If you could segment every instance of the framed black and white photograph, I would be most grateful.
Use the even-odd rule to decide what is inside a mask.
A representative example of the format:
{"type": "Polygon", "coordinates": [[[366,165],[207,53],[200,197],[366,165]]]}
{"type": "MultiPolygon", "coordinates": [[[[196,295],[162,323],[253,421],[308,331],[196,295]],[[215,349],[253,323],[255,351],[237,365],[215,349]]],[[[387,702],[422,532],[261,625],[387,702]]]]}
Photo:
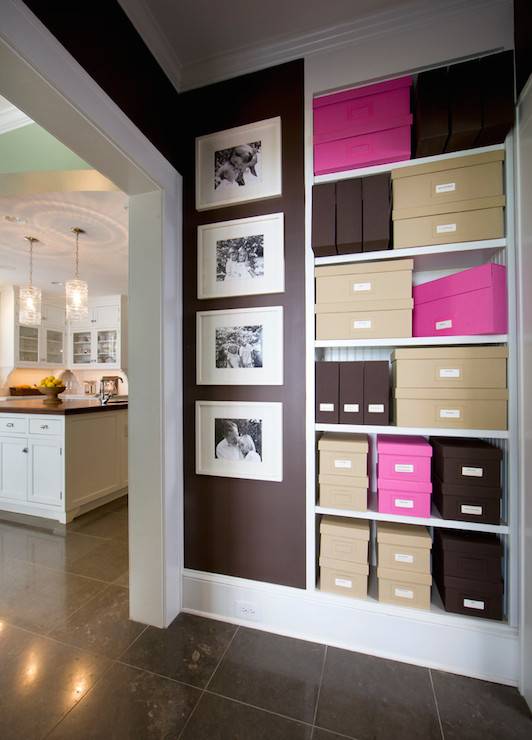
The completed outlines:
{"type": "Polygon", "coordinates": [[[198,227],[198,299],[284,292],[284,220],[282,212],[266,215],[205,225],[198,227]]]}
{"type": "Polygon", "coordinates": [[[283,310],[282,306],[197,312],[196,367],[198,385],[283,385],[283,310]]]}
{"type": "Polygon", "coordinates": [[[200,211],[212,208],[280,196],[282,192],[281,135],[281,118],[278,117],[196,138],[196,209],[200,211]]]}
{"type": "Polygon", "coordinates": [[[282,403],[266,403],[240,402],[196,401],[196,473],[202,475],[277,481],[282,481],[283,470],[282,449],[282,403]]]}

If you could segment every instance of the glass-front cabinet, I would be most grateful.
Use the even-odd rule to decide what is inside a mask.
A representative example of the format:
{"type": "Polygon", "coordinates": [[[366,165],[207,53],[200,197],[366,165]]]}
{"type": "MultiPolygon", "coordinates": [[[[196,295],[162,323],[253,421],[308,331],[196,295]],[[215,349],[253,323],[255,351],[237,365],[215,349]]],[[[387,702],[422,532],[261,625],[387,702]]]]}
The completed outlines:
{"type": "Polygon", "coordinates": [[[38,327],[32,327],[19,325],[18,330],[18,358],[20,363],[33,363],[37,364],[39,360],[40,331],[38,327]]]}
{"type": "Polygon", "coordinates": [[[51,329],[45,329],[45,354],[46,362],[55,366],[64,366],[64,335],[62,331],[51,329]]]}
{"type": "Polygon", "coordinates": [[[79,367],[83,366],[117,368],[119,365],[119,329],[88,329],[83,331],[74,331],[71,335],[71,349],[72,365],[79,367]]]}
{"type": "Polygon", "coordinates": [[[98,364],[107,365],[115,365],[118,361],[118,331],[115,329],[111,330],[99,330],[96,332],[97,338],[97,360],[98,364]]]}
{"type": "Polygon", "coordinates": [[[92,333],[90,330],[73,332],[71,336],[72,346],[72,364],[78,366],[89,365],[93,362],[92,347],[92,333]]]}

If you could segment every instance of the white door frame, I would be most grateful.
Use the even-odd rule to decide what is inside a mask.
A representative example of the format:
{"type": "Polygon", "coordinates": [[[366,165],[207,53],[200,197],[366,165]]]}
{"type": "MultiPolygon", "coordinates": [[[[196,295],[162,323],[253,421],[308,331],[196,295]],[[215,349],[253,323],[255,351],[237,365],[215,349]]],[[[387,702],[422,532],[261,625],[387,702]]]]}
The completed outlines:
{"type": "Polygon", "coordinates": [[[130,197],[129,311],[129,383],[131,399],[129,409],[130,565],[130,615],[134,620],[165,628],[181,609],[183,544],[182,486],[181,255],[182,188],[180,175],[130,120],[20,0],[0,0],[0,93],[127,193],[130,197]]]}

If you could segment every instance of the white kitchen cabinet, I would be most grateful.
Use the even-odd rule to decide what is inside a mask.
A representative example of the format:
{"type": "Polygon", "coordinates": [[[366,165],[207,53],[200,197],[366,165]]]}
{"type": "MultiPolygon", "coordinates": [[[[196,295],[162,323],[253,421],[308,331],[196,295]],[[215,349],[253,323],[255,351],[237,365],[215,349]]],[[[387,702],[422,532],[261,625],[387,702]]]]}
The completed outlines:
{"type": "Polygon", "coordinates": [[[89,309],[89,318],[83,322],[71,322],[69,328],[69,341],[70,345],[69,364],[72,368],[79,368],[113,370],[127,369],[127,299],[123,296],[111,296],[103,298],[96,298],[89,309]]]}
{"type": "Polygon", "coordinates": [[[29,451],[27,438],[4,436],[0,434],[0,499],[19,501],[26,501],[28,490],[28,459],[29,451]]]}
{"type": "Polygon", "coordinates": [[[28,493],[28,502],[56,506],[60,506],[63,500],[64,476],[63,450],[61,442],[47,439],[33,439],[30,441],[29,456],[30,477],[31,483],[28,493]]]}

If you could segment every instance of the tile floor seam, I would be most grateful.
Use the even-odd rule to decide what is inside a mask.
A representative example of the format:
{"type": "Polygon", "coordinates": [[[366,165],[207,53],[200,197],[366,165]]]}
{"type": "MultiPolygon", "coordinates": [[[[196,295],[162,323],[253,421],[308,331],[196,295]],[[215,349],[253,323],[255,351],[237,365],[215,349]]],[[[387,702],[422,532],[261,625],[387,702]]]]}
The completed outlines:
{"type": "Polygon", "coordinates": [[[431,668],[428,668],[429,676],[435,703],[438,721],[442,740],[445,740],[445,736],[441,719],[440,711],[434,684],[432,674],[431,668]]]}
{"type": "Polygon", "coordinates": [[[177,679],[157,672],[146,668],[140,667],[134,664],[128,662],[121,657],[114,660],[122,665],[147,673],[156,677],[164,679],[196,690],[204,694],[204,690],[197,686],[182,680],[177,679]]]}
{"type": "Polygon", "coordinates": [[[328,646],[324,644],[324,652],[321,669],[315,706],[312,725],[316,727],[316,722],[319,702],[323,680],[324,673],[327,656],[328,646]]]}
{"type": "MultiPolygon", "coordinates": [[[[115,583],[115,581],[104,581],[101,579],[81,574],[68,570],[55,568],[46,564],[38,563],[14,556],[12,555],[10,559],[25,563],[29,565],[41,567],[56,573],[71,575],[104,584],[107,586],[112,585],[120,585],[115,583]]],[[[90,552],[86,557],[86,559],[90,558],[90,552]]],[[[116,579],[121,578],[123,574],[116,579]]],[[[126,586],[121,588],[127,588],[126,586]]]]}
{"type": "Polygon", "coordinates": [[[228,643],[226,647],[212,672],[210,677],[207,682],[203,688],[203,691],[206,691],[210,685],[213,679],[221,664],[228,652],[234,640],[240,629],[240,625],[236,625],[236,629],[228,643]]]}
{"type": "Polygon", "coordinates": [[[55,621],[49,631],[42,633],[46,636],[50,636],[52,632],[56,629],[63,620],[68,621],[83,608],[89,604],[95,598],[100,596],[106,592],[110,588],[112,584],[105,584],[105,587],[96,593],[91,596],[65,617],[61,617],[55,621]]]}

